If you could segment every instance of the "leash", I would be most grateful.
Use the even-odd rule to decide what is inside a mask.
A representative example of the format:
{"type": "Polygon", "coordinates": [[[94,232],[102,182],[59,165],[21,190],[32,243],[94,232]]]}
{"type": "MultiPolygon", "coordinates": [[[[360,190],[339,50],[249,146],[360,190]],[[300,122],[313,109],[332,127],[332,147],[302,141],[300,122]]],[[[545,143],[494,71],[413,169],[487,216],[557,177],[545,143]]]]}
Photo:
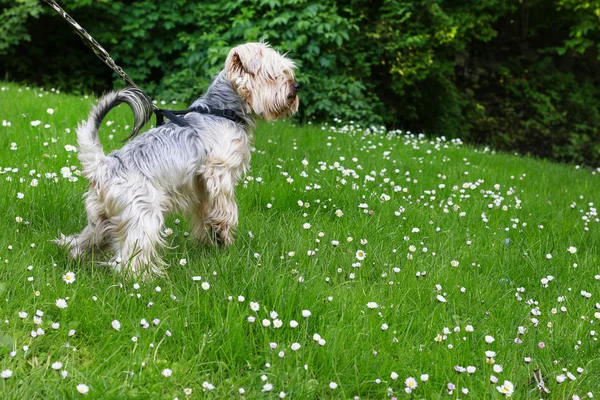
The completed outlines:
{"type": "Polygon", "coordinates": [[[139,89],[139,88],[135,83],[124,71],[121,67],[117,65],[106,50],[82,27],[53,0],[43,0],[60,15],[74,28],[76,32],[97,56],[115,72],[129,84],[129,85],[139,89]]]}
{"type": "MultiPolygon", "coordinates": [[[[146,114],[150,116],[146,122],[151,118],[151,113],[155,113],[157,122],[156,126],[160,126],[164,124],[164,118],[168,119],[172,122],[181,127],[186,127],[190,124],[184,119],[179,117],[191,112],[195,112],[212,115],[225,118],[235,122],[243,124],[245,121],[232,110],[228,109],[216,109],[208,106],[204,107],[195,107],[185,110],[167,110],[158,108],[152,103],[152,99],[142,91],[121,67],[116,64],[108,52],[80,25],[67,13],[61,8],[55,0],[43,0],[52,8],[75,29],[75,32],[81,37],[84,42],[103,62],[123,79],[129,85],[138,89],[144,97],[144,105],[148,111],[146,114]]],[[[126,140],[136,135],[130,135],[126,140]]]]}

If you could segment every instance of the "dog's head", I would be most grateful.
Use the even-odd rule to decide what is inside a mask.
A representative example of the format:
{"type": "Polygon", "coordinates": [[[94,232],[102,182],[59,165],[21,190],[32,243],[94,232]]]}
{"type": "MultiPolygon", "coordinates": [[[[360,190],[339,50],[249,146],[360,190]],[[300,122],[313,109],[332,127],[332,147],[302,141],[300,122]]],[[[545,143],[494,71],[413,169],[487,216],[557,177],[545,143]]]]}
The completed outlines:
{"type": "Polygon", "coordinates": [[[225,64],[226,75],[236,91],[245,102],[247,107],[247,111],[258,115],[267,120],[272,120],[294,114],[297,110],[299,101],[297,93],[300,87],[294,78],[295,65],[293,61],[280,54],[265,43],[248,43],[235,47],[230,51],[225,64]]]}

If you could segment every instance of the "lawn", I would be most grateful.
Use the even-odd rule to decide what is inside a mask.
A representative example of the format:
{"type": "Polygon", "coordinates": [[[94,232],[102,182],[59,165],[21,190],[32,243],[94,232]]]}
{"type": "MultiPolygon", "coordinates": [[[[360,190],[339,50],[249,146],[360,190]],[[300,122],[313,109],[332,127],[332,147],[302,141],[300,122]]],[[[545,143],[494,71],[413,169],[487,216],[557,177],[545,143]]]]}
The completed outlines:
{"type": "MultiPolygon", "coordinates": [[[[600,172],[473,148],[454,140],[429,138],[414,134],[363,128],[349,121],[334,121],[324,126],[294,126],[288,122],[260,123],[257,130],[251,170],[236,190],[241,210],[236,244],[225,249],[202,246],[187,234],[188,225],[182,216],[172,215],[165,224],[167,276],[148,283],[125,280],[99,264],[108,254],[73,262],[50,239],[80,231],[87,224],[82,199],[88,183],[79,176],[75,130],[78,121],[86,119],[93,99],[2,83],[0,94],[0,296],[0,399],[66,398],[132,398],[163,399],[206,398],[422,398],[498,399],[511,394],[514,399],[600,397],[600,227],[597,209],[600,199],[600,172]]],[[[131,111],[124,106],[110,113],[99,134],[107,151],[121,146],[132,122],[131,111]]]]}

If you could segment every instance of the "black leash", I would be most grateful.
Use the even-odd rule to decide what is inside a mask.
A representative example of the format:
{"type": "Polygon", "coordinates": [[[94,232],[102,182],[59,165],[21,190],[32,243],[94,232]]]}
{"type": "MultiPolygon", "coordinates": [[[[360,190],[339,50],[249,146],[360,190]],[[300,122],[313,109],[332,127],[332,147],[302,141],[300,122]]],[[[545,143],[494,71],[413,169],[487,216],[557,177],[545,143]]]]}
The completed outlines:
{"type": "Polygon", "coordinates": [[[121,67],[117,65],[106,50],[82,27],[53,0],[43,0],[60,15],[74,28],[76,32],[98,57],[131,86],[139,88],[129,76],[124,71],[121,67]]]}
{"type": "MultiPolygon", "coordinates": [[[[70,24],[88,47],[107,65],[130,85],[138,89],[146,97],[144,105],[149,109],[151,108],[157,119],[156,127],[164,124],[164,118],[168,119],[177,125],[183,127],[189,126],[189,123],[178,116],[193,112],[197,112],[203,114],[208,114],[228,119],[237,123],[244,124],[245,121],[232,110],[228,109],[217,109],[210,107],[194,107],[187,110],[166,110],[156,107],[152,102],[150,97],[144,94],[135,83],[124,71],[121,67],[117,65],[106,50],[80,25],[53,0],[43,0],[70,24]]],[[[149,111],[147,114],[151,115],[149,111]]]]}

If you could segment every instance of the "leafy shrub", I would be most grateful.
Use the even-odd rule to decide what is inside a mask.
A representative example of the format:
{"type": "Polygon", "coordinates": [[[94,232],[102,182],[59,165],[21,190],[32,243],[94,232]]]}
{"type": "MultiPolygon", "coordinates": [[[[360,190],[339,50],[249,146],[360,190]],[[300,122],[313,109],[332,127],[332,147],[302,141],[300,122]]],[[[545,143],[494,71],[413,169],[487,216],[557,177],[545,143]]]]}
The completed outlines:
{"type": "MultiPolygon", "coordinates": [[[[451,137],[460,136],[470,141],[570,162],[600,165],[598,58],[600,0],[524,0],[518,3],[501,0],[353,0],[310,2],[306,0],[216,1],[202,4],[189,0],[151,1],[70,0],[63,7],[99,41],[138,84],[155,97],[190,101],[202,92],[222,66],[227,53],[234,44],[265,39],[275,47],[290,54],[299,66],[298,80],[303,86],[299,119],[306,121],[324,121],[335,117],[451,137]]],[[[0,70],[8,79],[25,80],[75,90],[102,91],[112,85],[123,85],[88,49],[54,11],[34,0],[0,1],[0,70]]]]}

